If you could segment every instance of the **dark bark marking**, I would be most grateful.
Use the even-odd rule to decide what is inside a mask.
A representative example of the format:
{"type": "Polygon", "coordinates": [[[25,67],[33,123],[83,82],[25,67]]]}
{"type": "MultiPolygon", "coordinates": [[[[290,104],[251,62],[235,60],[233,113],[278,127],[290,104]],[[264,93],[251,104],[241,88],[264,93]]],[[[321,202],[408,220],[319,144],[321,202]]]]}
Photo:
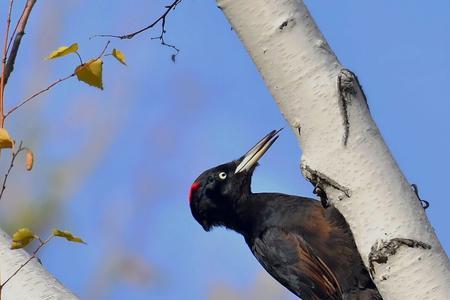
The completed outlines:
{"type": "Polygon", "coordinates": [[[423,242],[411,239],[399,238],[394,238],[388,241],[382,241],[380,246],[377,241],[372,247],[368,257],[369,261],[369,271],[373,278],[374,273],[375,275],[374,263],[383,264],[387,262],[390,257],[395,255],[401,246],[406,246],[412,248],[431,249],[431,245],[427,244],[423,242]]]}
{"type": "Polygon", "coordinates": [[[288,24],[288,20],[284,21],[279,27],[280,30],[283,30],[285,26],[286,27],[288,24]]]}
{"type": "Polygon", "coordinates": [[[411,184],[411,186],[413,190],[421,204],[424,210],[427,210],[425,209],[429,208],[430,204],[427,200],[421,199],[418,188],[416,184],[411,184]]]}
{"type": "Polygon", "coordinates": [[[294,18],[290,18],[286,20],[279,25],[278,29],[281,31],[282,31],[289,25],[290,28],[292,28],[295,24],[296,23],[294,18]]]}
{"type": "Polygon", "coordinates": [[[348,104],[351,104],[352,96],[356,95],[356,91],[354,85],[354,80],[353,73],[346,69],[342,69],[338,77],[338,86],[340,105],[341,113],[343,117],[344,133],[343,142],[346,147],[349,135],[350,127],[348,112],[348,104]]]}
{"type": "Polygon", "coordinates": [[[350,126],[348,109],[348,105],[352,103],[352,99],[357,93],[358,87],[363,96],[366,105],[369,110],[369,108],[365,94],[361,86],[357,77],[353,72],[349,70],[344,68],[340,72],[338,76],[338,87],[341,111],[343,118],[344,131],[343,142],[345,147],[347,144],[350,132],[350,126]]]}
{"type": "Polygon", "coordinates": [[[359,81],[358,77],[354,73],[350,71],[353,75],[360,90],[362,94],[364,101],[369,112],[370,112],[370,108],[368,104],[368,101],[362,86],[359,81]]]}
{"type": "Polygon", "coordinates": [[[350,189],[340,184],[328,176],[316,170],[311,169],[308,165],[303,166],[305,171],[309,173],[309,177],[307,179],[311,182],[314,187],[313,192],[320,197],[321,201],[323,207],[326,208],[330,206],[329,200],[325,192],[326,186],[330,186],[344,193],[347,197],[351,197],[351,193],[350,189]]]}

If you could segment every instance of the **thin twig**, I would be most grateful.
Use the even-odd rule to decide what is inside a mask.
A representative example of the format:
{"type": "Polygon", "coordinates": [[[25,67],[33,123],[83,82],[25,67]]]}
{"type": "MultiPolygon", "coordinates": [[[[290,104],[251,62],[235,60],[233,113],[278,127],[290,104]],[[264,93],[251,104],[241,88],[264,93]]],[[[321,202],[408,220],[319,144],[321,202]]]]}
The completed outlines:
{"type": "Polygon", "coordinates": [[[159,39],[162,45],[173,49],[177,52],[173,55],[172,56],[172,61],[175,62],[176,54],[177,56],[180,50],[174,45],[170,44],[169,44],[165,42],[164,35],[166,32],[165,28],[166,22],[166,18],[164,18],[162,19],[161,28],[161,32],[160,36],[155,37],[151,38],[152,40],[157,39],[159,39]]]}
{"type": "Polygon", "coordinates": [[[21,146],[23,145],[22,141],[20,141],[18,149],[14,152],[12,153],[11,162],[9,167],[6,173],[5,173],[3,182],[2,187],[0,193],[0,201],[6,188],[6,186],[7,180],[14,165],[14,162],[19,153],[27,148],[21,146]]]}
{"type": "Polygon", "coordinates": [[[166,19],[169,13],[177,7],[183,0],[175,0],[169,5],[165,6],[166,10],[164,13],[149,25],[134,32],[128,34],[122,35],[116,35],[104,34],[96,35],[90,38],[101,37],[106,37],[122,39],[131,39],[135,37],[135,36],[152,28],[156,25],[161,22],[161,35],[151,39],[158,39],[161,41],[161,45],[166,46],[175,50],[178,55],[179,49],[173,45],[165,43],[164,36],[166,32],[165,24],[166,26],[166,19]]]}
{"type": "Polygon", "coordinates": [[[8,13],[6,23],[6,30],[4,42],[3,54],[1,63],[2,65],[2,75],[0,81],[0,124],[2,128],[4,124],[4,88],[6,84],[6,72],[5,74],[6,68],[6,63],[7,55],[9,31],[10,31],[11,17],[12,9],[14,0],[10,0],[8,11],[8,13]]]}
{"type": "Polygon", "coordinates": [[[9,77],[13,70],[19,47],[22,39],[25,33],[25,29],[31,12],[37,0],[27,0],[26,4],[21,17],[18,22],[17,29],[17,33],[15,36],[14,40],[7,62],[5,71],[3,73],[5,78],[4,85],[6,85],[8,81],[9,77]]]}
{"type": "Polygon", "coordinates": [[[1,290],[17,273],[22,269],[33,259],[37,257],[38,256],[36,256],[40,249],[47,244],[50,240],[54,238],[54,235],[50,235],[45,241],[42,241],[39,237],[40,244],[33,252],[33,254],[16,270],[13,274],[9,276],[7,280],[0,285],[0,293],[1,291],[1,290]]]}
{"type": "Polygon", "coordinates": [[[6,119],[12,113],[25,104],[38,96],[43,93],[47,91],[56,85],[74,76],[75,76],[75,72],[63,78],[57,80],[52,83],[44,89],[36,93],[24,100],[20,103],[11,109],[5,114],[4,118],[6,119]]]}
{"type": "Polygon", "coordinates": [[[13,31],[10,36],[10,40],[9,40],[7,49],[7,53],[9,53],[10,48],[12,44],[13,39],[17,31],[19,25],[24,15],[27,6],[27,2],[26,4],[18,21],[17,21],[13,31]]]}

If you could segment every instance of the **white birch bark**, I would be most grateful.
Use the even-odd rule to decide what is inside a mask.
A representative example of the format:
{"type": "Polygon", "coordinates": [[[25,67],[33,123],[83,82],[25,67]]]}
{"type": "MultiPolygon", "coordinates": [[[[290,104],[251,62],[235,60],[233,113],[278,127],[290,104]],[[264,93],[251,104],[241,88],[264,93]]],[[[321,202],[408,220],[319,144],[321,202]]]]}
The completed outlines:
{"type": "MultiPolygon", "coordinates": [[[[55,278],[34,258],[8,282],[2,290],[1,297],[2,300],[34,300],[43,299],[47,300],[54,299],[63,299],[65,300],[78,299],[72,292],[67,289],[55,278]]],[[[25,250],[10,250],[11,238],[0,229],[0,277],[3,284],[30,256],[25,250]]]]}
{"type": "Polygon", "coordinates": [[[434,232],[418,199],[393,158],[369,112],[364,95],[352,74],[343,68],[328,45],[302,1],[292,0],[217,0],[218,4],[247,49],[281,110],[297,136],[303,150],[301,165],[304,176],[319,187],[346,218],[353,232],[358,249],[367,267],[372,264],[374,281],[385,300],[426,299],[450,300],[450,263],[434,232]]]}

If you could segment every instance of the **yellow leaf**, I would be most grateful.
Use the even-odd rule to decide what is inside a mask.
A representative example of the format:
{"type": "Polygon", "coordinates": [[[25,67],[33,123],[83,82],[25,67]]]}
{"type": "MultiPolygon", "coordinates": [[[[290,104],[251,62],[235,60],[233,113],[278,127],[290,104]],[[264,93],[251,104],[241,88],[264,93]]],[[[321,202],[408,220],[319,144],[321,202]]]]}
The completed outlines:
{"type": "Polygon", "coordinates": [[[79,66],[75,69],[75,73],[77,76],[78,80],[82,81],[90,85],[98,88],[103,90],[102,75],[102,67],[103,61],[100,59],[92,59],[86,63],[79,66]]]}
{"type": "Polygon", "coordinates": [[[14,142],[10,136],[8,132],[5,128],[0,128],[0,149],[3,148],[12,148],[14,144],[14,142]]]}
{"type": "Polygon", "coordinates": [[[15,242],[13,241],[11,244],[10,249],[12,250],[24,248],[27,245],[21,244],[23,243],[15,242]]]}
{"type": "Polygon", "coordinates": [[[34,234],[30,229],[26,228],[21,228],[13,234],[13,240],[10,248],[13,249],[19,249],[24,247],[28,245],[32,240],[36,238],[34,234]]]}
{"type": "Polygon", "coordinates": [[[72,235],[74,234],[70,233],[72,232],[66,231],[62,231],[58,229],[53,229],[53,235],[56,236],[65,238],[69,241],[81,243],[87,244],[80,238],[72,235]]]}
{"type": "Polygon", "coordinates": [[[63,46],[52,52],[45,58],[47,59],[52,59],[64,56],[77,51],[78,49],[78,45],[79,44],[75,43],[71,45],[67,47],[68,46],[63,46]]]}
{"type": "Polygon", "coordinates": [[[34,155],[32,151],[28,149],[26,153],[25,162],[25,166],[27,171],[31,171],[33,167],[34,161],[34,155]]]}
{"type": "Polygon", "coordinates": [[[35,237],[32,231],[28,228],[21,228],[13,234],[13,241],[19,242],[22,241],[30,239],[32,239],[35,237]]]}
{"type": "Polygon", "coordinates": [[[125,59],[125,55],[121,51],[117,49],[113,49],[112,51],[112,55],[121,63],[124,65],[126,65],[125,59]]]}

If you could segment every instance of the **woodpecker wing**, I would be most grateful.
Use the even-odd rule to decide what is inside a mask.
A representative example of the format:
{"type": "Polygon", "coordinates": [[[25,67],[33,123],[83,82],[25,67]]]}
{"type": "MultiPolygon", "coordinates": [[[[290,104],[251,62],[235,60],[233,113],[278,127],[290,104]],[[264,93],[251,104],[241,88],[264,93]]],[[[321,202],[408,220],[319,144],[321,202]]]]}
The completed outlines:
{"type": "Polygon", "coordinates": [[[297,234],[286,232],[278,228],[273,227],[264,231],[262,235],[254,240],[251,250],[258,260],[269,273],[277,280],[295,294],[305,300],[342,300],[342,292],[339,284],[334,274],[321,258],[315,255],[314,251],[302,237],[297,234]]]}

